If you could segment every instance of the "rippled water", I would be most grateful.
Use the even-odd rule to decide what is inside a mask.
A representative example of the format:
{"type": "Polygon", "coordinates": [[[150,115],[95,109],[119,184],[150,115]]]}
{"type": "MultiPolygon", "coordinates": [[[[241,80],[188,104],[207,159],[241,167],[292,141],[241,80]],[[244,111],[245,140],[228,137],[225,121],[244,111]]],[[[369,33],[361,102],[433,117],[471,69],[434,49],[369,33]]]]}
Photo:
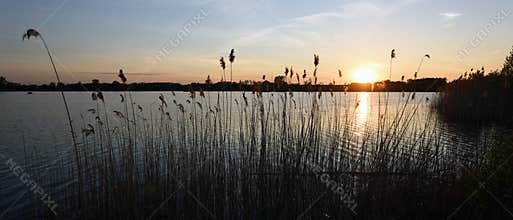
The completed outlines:
{"type": "MultiPolygon", "coordinates": [[[[30,94],[19,92],[2,92],[0,98],[0,219],[13,219],[23,216],[28,216],[31,211],[30,207],[44,205],[34,195],[29,186],[20,179],[13,169],[13,164],[19,167],[54,198],[58,201],[62,200],[58,191],[67,184],[64,180],[52,179],[52,171],[57,169],[66,170],[73,160],[71,138],[64,107],[59,93],[49,92],[37,92],[30,94]],[[49,174],[54,183],[50,185],[41,179],[48,179],[49,174]]],[[[387,108],[383,108],[383,103],[387,94],[381,93],[335,93],[333,98],[329,93],[323,93],[320,99],[320,110],[322,114],[330,115],[341,109],[334,106],[337,100],[338,104],[348,111],[352,122],[351,131],[354,135],[362,135],[374,132],[377,125],[380,114],[384,117],[393,117],[404,104],[410,106],[419,105],[417,112],[413,118],[412,130],[423,126],[427,120],[436,121],[436,131],[440,133],[441,143],[448,149],[455,152],[465,158],[471,158],[477,153],[472,150],[481,143],[490,130],[464,127],[453,125],[440,120],[436,114],[429,114],[432,110],[430,102],[436,98],[437,93],[418,93],[413,101],[406,103],[401,93],[390,93],[387,108]]],[[[96,108],[96,104],[91,99],[91,94],[83,92],[67,92],[67,96],[75,130],[80,131],[88,122],[95,121],[87,109],[96,108]]],[[[149,118],[156,116],[160,102],[158,98],[160,92],[135,92],[131,94],[135,102],[146,110],[140,117],[149,118]]],[[[116,110],[123,111],[123,105],[120,101],[120,92],[105,92],[104,96],[109,112],[116,110]]],[[[175,96],[170,92],[162,92],[171,107],[173,99],[178,103],[184,103],[185,108],[191,108],[186,104],[191,94],[177,91],[175,96]]],[[[294,93],[295,107],[301,111],[302,107],[309,106],[310,97],[318,95],[314,93],[294,93]]],[[[238,104],[243,103],[241,91],[230,94],[238,101],[233,103],[233,122],[238,121],[236,112],[238,104]]],[[[220,92],[208,92],[200,103],[207,104],[214,104],[220,92]]],[[[264,99],[278,101],[285,93],[264,93],[264,99]]],[[[272,106],[275,111],[280,112],[280,106],[272,106]]],[[[111,115],[113,123],[117,123],[115,117],[111,115]]],[[[235,122],[233,130],[238,129],[235,122]]],[[[246,96],[253,96],[250,92],[246,96]]]]}

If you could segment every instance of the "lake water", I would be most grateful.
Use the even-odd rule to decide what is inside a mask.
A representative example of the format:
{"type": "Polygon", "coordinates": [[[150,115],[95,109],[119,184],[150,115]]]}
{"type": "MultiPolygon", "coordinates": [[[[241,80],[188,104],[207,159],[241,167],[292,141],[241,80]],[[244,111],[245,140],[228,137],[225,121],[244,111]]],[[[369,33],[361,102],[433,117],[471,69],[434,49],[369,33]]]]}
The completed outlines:
{"type": "MultiPolygon", "coordinates": [[[[0,97],[0,200],[0,219],[15,219],[19,217],[30,216],[30,207],[43,205],[29,188],[12,169],[13,162],[18,166],[55,199],[62,202],[64,198],[58,194],[59,189],[69,183],[54,178],[52,183],[43,180],[55,169],[65,169],[73,163],[73,151],[66,113],[59,93],[51,92],[36,92],[29,94],[22,92],[1,92],[0,97]]],[[[411,111],[415,110],[408,133],[404,138],[416,138],[415,130],[425,126],[426,120],[433,121],[440,143],[455,154],[471,160],[477,148],[484,142],[491,132],[490,128],[483,129],[464,127],[445,122],[432,111],[431,102],[439,95],[435,93],[417,93],[415,99],[406,102],[402,93],[336,93],[332,95],[327,91],[319,98],[317,93],[300,92],[291,94],[283,93],[264,93],[262,99],[266,100],[264,108],[273,114],[279,115],[284,108],[278,104],[287,96],[290,101],[290,111],[294,111],[296,115],[307,115],[313,99],[319,100],[319,113],[326,116],[322,121],[322,126],[330,126],[330,121],[335,119],[335,115],[346,115],[351,123],[348,127],[351,134],[357,137],[375,133],[379,117],[395,117],[405,105],[411,111]],[[383,104],[388,95],[386,109],[383,104]],[[269,100],[273,100],[271,105],[269,100]]],[[[193,106],[202,106],[203,115],[209,111],[206,106],[214,106],[217,102],[217,98],[232,97],[232,115],[232,134],[238,134],[240,126],[240,109],[244,102],[241,92],[226,93],[206,92],[203,98],[196,92],[196,99],[190,105],[191,99],[189,92],[132,92],[133,101],[143,109],[137,117],[159,121],[159,107],[162,103],[157,97],[162,93],[169,109],[171,119],[175,121],[180,120],[178,104],[182,104],[185,112],[194,112],[193,106]]],[[[97,103],[91,100],[91,93],[81,92],[66,92],[77,136],[81,136],[81,130],[95,120],[89,109],[97,109],[97,103]]],[[[107,111],[112,126],[122,123],[112,111],[125,111],[119,92],[104,92],[107,111]]],[[[256,95],[246,91],[250,107],[255,100],[256,95]]],[[[330,136],[334,134],[327,133],[322,135],[330,136]]],[[[101,102],[99,108],[104,108],[101,102]]]]}

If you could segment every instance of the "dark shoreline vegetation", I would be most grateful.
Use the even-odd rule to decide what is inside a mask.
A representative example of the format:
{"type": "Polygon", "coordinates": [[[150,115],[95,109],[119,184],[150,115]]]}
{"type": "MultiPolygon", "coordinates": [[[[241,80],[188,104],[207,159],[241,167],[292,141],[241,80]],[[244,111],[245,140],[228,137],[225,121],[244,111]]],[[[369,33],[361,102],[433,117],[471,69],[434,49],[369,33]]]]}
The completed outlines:
{"type": "Polygon", "coordinates": [[[498,70],[485,74],[485,69],[471,69],[470,72],[466,72],[457,79],[447,84],[443,89],[440,97],[435,105],[439,112],[447,119],[453,121],[467,123],[488,123],[490,122],[513,126],[513,49],[505,59],[502,70],[498,70]]]}
{"type": "Polygon", "coordinates": [[[254,91],[257,87],[263,92],[277,92],[300,91],[306,92],[311,91],[326,91],[341,92],[345,91],[352,92],[410,92],[414,91],[423,92],[436,92],[443,88],[447,83],[445,78],[434,78],[412,79],[405,81],[386,81],[371,83],[353,83],[342,85],[329,84],[329,85],[286,83],[282,76],[275,77],[273,82],[265,80],[261,81],[248,81],[236,83],[234,82],[224,82],[210,83],[212,82],[184,84],[164,82],[142,83],[134,83],[126,84],[115,81],[111,83],[102,83],[98,80],[94,80],[90,83],[58,84],[53,83],[41,85],[29,85],[16,83],[7,81],[5,78],[0,76],[0,91],[97,91],[189,91],[193,90],[198,91],[254,91]]]}
{"type": "MultiPolygon", "coordinates": [[[[455,90],[447,89],[437,105],[424,113],[418,110],[434,101],[419,98],[421,89],[415,88],[396,97],[399,104],[392,106],[389,92],[380,93],[376,127],[367,127],[360,133],[353,132],[352,128],[357,122],[356,114],[361,101],[348,98],[349,93],[333,93],[334,89],[305,86],[307,93],[294,93],[290,87],[277,94],[263,92],[271,90],[263,83],[252,84],[241,94],[235,95],[222,85],[220,92],[206,93],[192,86],[182,89],[189,92],[184,100],[177,99],[175,93],[163,93],[155,98],[155,106],[139,106],[132,97],[133,91],[127,89],[127,76],[120,70],[120,99],[105,99],[100,87],[92,88],[90,109],[84,110],[81,121],[69,121],[74,144],[69,155],[73,160],[59,160],[51,175],[41,177],[47,186],[54,186],[53,195],[60,195],[58,216],[54,216],[47,207],[36,206],[32,213],[36,218],[91,219],[382,219],[502,219],[512,217],[513,195],[511,188],[513,137],[491,129],[477,136],[478,144],[469,152],[459,151],[464,143],[457,137],[451,138],[451,146],[444,145],[442,134],[436,127],[442,123],[437,117],[437,109],[454,104],[446,100],[455,90]],[[118,109],[110,109],[114,102],[122,106],[118,109]],[[76,134],[72,124],[81,126],[76,134]]],[[[30,28],[25,35],[39,37],[40,33],[30,28]]],[[[229,55],[230,71],[235,58],[233,49],[229,55]]],[[[314,54],[315,77],[320,56],[314,54]]],[[[56,87],[61,91],[67,109],[64,87],[56,87]]],[[[226,64],[221,57],[220,63],[224,75],[226,64]]],[[[393,91],[392,86],[386,86],[375,88],[393,91]]],[[[395,48],[391,54],[391,65],[395,55],[395,48]]]]}

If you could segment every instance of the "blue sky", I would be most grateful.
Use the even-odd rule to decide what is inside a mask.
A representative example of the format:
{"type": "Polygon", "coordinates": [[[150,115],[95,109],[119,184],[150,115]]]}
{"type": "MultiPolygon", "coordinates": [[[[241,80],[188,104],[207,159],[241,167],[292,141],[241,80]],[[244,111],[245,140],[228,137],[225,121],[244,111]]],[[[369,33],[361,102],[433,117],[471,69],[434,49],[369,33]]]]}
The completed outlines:
{"type": "Polygon", "coordinates": [[[490,70],[499,68],[513,45],[513,0],[478,1],[474,0],[392,0],[346,1],[324,0],[320,1],[222,0],[177,1],[161,0],[91,0],[87,1],[57,0],[34,1],[24,0],[1,0],[0,6],[0,74],[12,81],[28,83],[45,83],[54,81],[46,55],[39,41],[33,40],[22,42],[21,37],[26,28],[35,27],[43,34],[58,61],[58,67],[66,82],[89,81],[95,78],[109,82],[116,79],[114,72],[123,67],[130,81],[175,81],[180,82],[203,81],[209,74],[215,80],[220,80],[219,57],[228,55],[230,49],[235,47],[237,58],[234,65],[234,80],[259,80],[263,74],[273,76],[282,73],[285,66],[293,66],[296,71],[313,71],[313,53],[320,54],[319,81],[326,82],[336,79],[336,71],[341,68],[344,74],[343,82],[353,81],[352,73],[361,68],[373,68],[378,74],[378,80],[388,79],[389,55],[392,48],[397,49],[397,59],[393,61],[393,79],[398,80],[402,74],[411,79],[421,58],[427,52],[433,57],[425,62],[419,75],[423,77],[433,76],[453,79],[471,68],[485,67],[490,70]],[[163,47],[170,52],[156,60],[156,56],[163,47]],[[187,24],[190,28],[186,35],[177,36],[187,24]],[[192,24],[193,18],[199,15],[203,17],[199,22],[192,24]],[[457,56],[465,48],[465,56],[457,56]],[[171,46],[169,42],[178,42],[171,46]]]}

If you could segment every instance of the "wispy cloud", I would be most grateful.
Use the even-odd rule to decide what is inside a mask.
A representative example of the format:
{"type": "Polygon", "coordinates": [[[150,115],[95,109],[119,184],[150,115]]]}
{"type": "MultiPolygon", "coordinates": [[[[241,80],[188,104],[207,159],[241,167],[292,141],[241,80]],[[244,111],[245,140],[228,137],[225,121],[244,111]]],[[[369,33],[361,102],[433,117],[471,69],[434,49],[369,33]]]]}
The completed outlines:
{"type": "Polygon", "coordinates": [[[358,18],[376,16],[381,16],[386,14],[386,10],[383,9],[372,3],[366,2],[353,2],[341,6],[339,10],[322,12],[290,19],[290,21],[295,22],[300,22],[304,23],[313,24],[326,21],[331,19],[354,18],[358,18]]]}
{"type": "Polygon", "coordinates": [[[445,13],[440,13],[440,15],[442,18],[442,28],[448,29],[449,28],[453,27],[455,24],[455,20],[460,17],[464,15],[463,13],[453,12],[443,12],[445,13]]]}
{"type": "Polygon", "coordinates": [[[239,38],[236,44],[245,44],[259,39],[274,32],[275,31],[283,28],[292,27],[292,25],[290,24],[285,24],[283,25],[278,25],[265,28],[259,30],[253,31],[249,34],[243,36],[239,38]]]}
{"type": "MultiPolygon", "coordinates": [[[[245,35],[241,36],[237,42],[237,44],[250,44],[274,34],[278,31],[286,29],[290,30],[298,27],[302,27],[305,25],[321,24],[327,22],[339,19],[359,18],[366,17],[387,15],[387,10],[382,9],[373,3],[365,2],[353,2],[342,5],[338,10],[321,12],[303,16],[291,18],[284,23],[254,31],[245,35]]],[[[296,30],[296,37],[283,37],[283,40],[287,40],[287,43],[290,43],[296,46],[305,44],[302,40],[297,38],[297,36],[301,36],[300,30],[296,30]]]]}
{"type": "Polygon", "coordinates": [[[316,23],[322,21],[326,19],[337,18],[341,18],[344,16],[340,13],[334,12],[322,12],[320,13],[314,14],[298,17],[290,19],[291,21],[309,23],[316,23]]]}
{"type": "Polygon", "coordinates": [[[447,12],[443,13],[440,13],[440,17],[441,15],[442,17],[450,20],[460,17],[464,15],[463,13],[451,12],[447,12]]]}

